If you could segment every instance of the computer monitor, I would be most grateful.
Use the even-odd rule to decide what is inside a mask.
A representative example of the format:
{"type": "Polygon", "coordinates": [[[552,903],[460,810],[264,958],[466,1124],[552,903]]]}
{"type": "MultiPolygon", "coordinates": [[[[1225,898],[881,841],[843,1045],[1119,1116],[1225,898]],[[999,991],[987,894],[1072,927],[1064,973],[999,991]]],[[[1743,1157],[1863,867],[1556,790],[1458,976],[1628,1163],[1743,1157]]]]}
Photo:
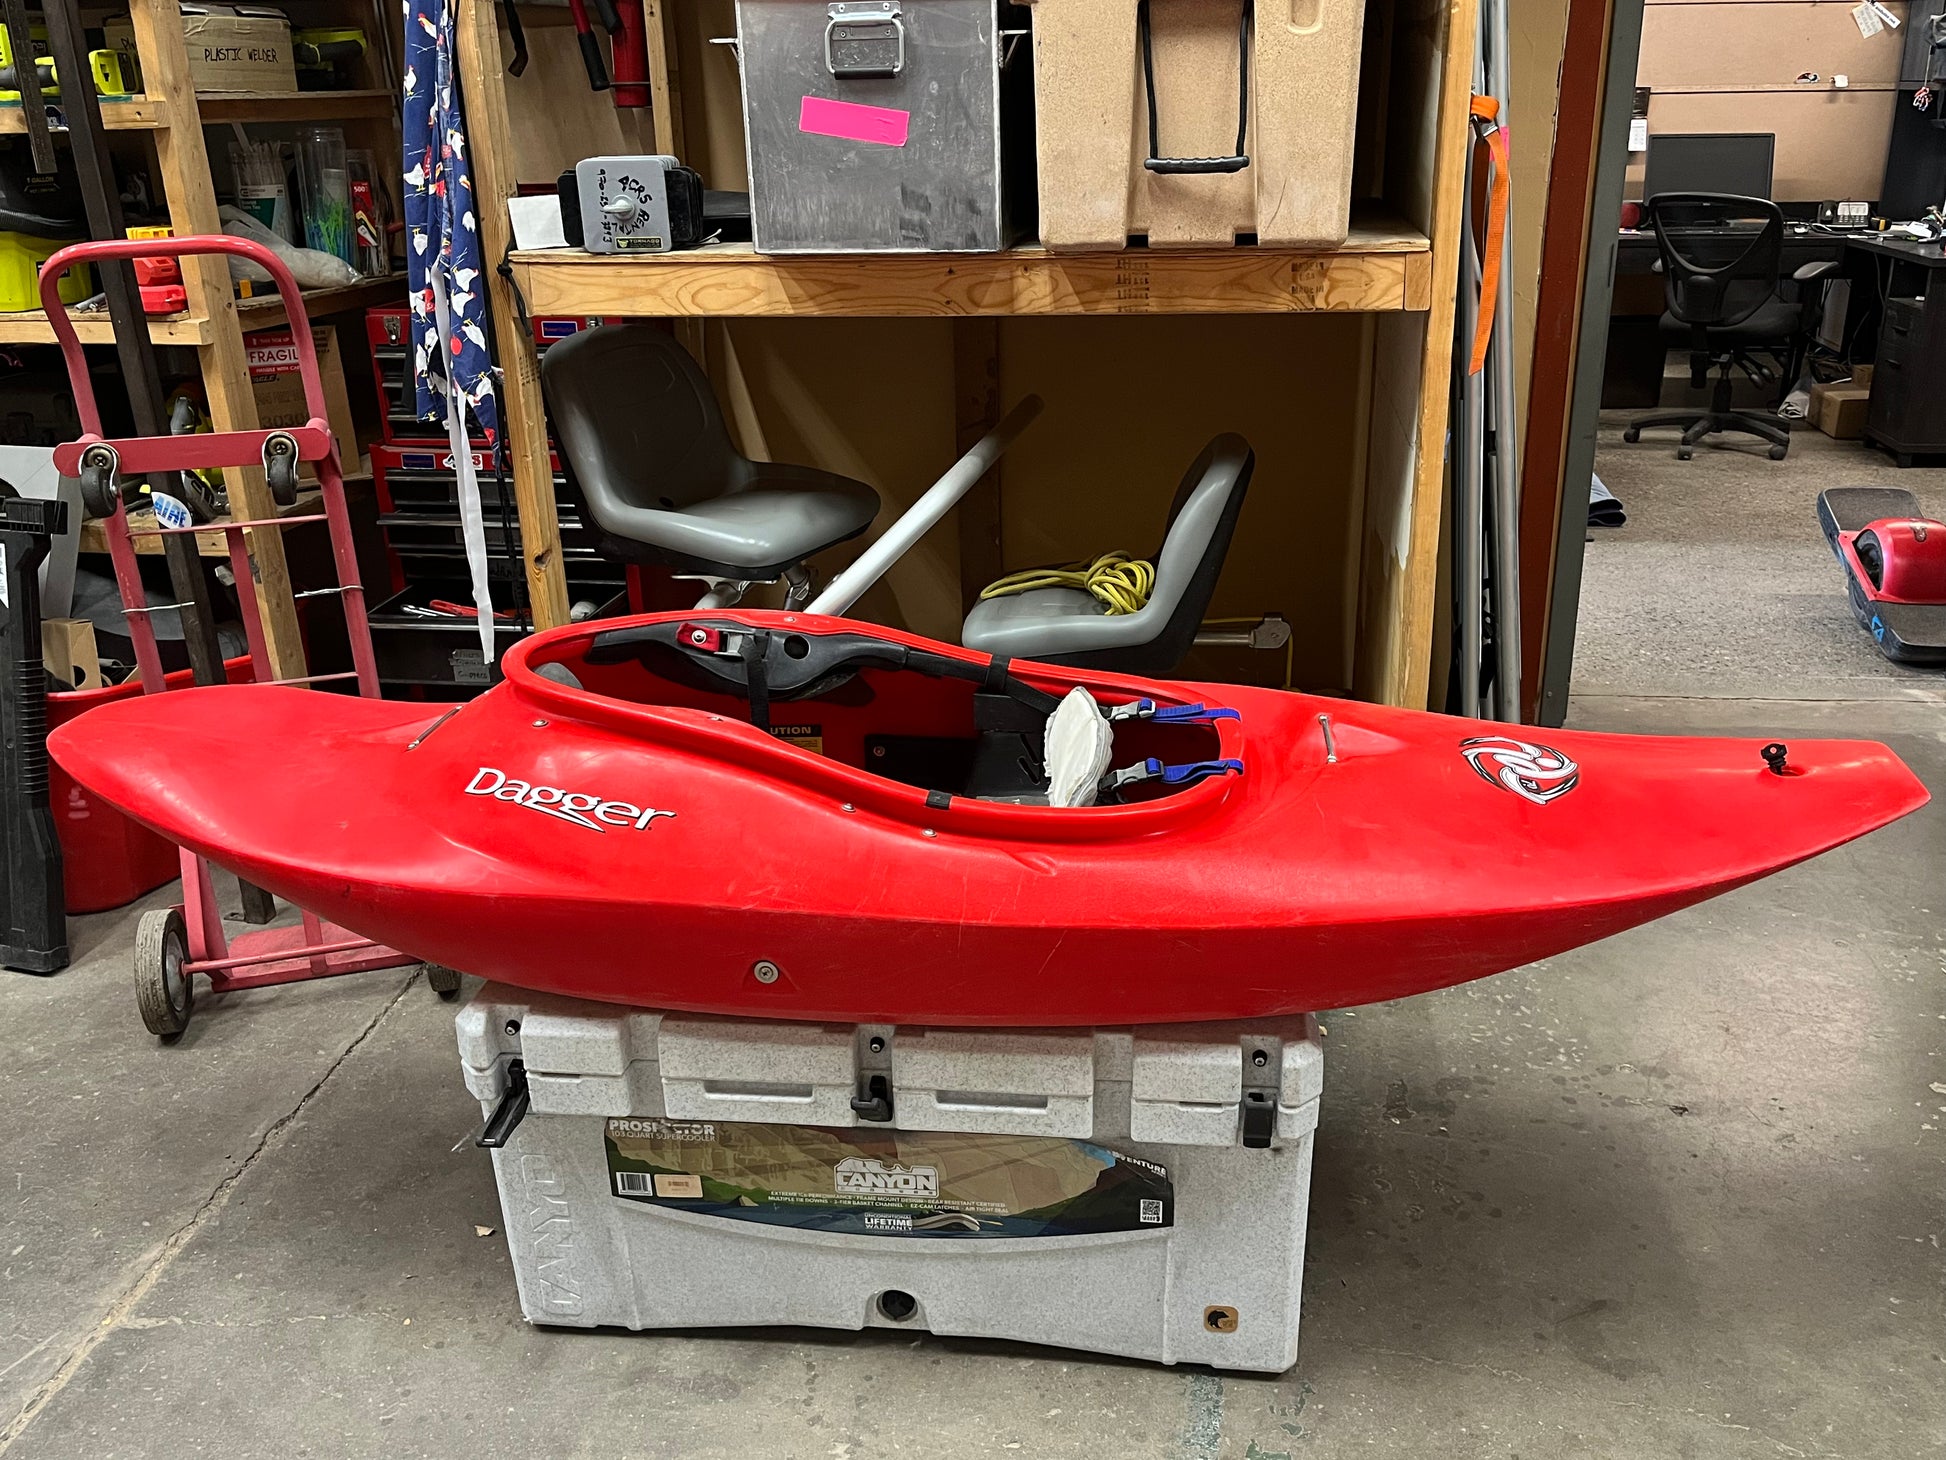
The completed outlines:
{"type": "Polygon", "coordinates": [[[1762,133],[1726,134],[1660,134],[1649,137],[1643,193],[1645,201],[1661,192],[1707,192],[1769,199],[1771,192],[1775,134],[1762,133]]]}

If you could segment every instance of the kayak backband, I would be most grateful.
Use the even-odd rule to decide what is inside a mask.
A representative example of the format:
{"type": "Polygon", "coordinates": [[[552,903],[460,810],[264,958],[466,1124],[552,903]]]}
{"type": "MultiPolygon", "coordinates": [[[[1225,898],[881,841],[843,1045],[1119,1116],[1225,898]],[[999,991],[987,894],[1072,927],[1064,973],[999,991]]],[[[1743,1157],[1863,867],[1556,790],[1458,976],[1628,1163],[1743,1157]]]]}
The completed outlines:
{"type": "MultiPolygon", "coordinates": [[[[631,701],[716,710],[724,705],[781,741],[930,792],[1027,804],[1049,804],[1048,725],[1062,698],[1019,677],[1003,655],[975,661],[859,632],[804,632],[695,615],[600,632],[584,642],[579,658],[536,666],[539,673],[571,671],[592,691],[631,701]]],[[[1102,740],[1114,744],[1106,765],[1078,801],[1067,784],[1052,805],[1134,802],[1175,793],[1209,776],[1241,774],[1242,760],[1223,757],[1214,722],[1239,718],[1231,708],[1159,704],[1148,698],[1101,706],[1084,694],[1089,714],[1100,718],[1102,740]]]]}

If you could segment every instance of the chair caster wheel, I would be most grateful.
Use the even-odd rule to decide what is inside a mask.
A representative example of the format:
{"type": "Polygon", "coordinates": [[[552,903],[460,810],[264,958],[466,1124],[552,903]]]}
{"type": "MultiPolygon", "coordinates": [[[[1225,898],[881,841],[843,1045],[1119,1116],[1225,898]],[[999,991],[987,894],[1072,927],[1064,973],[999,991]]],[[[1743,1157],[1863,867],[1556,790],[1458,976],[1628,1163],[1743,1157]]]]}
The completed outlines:
{"type": "Polygon", "coordinates": [[[1693,459],[1693,452],[1691,448],[1686,447],[1678,447],[1675,454],[1678,460],[1687,461],[1693,459]]]}
{"type": "Polygon", "coordinates": [[[1639,429],[1632,426],[1625,429],[1623,436],[1624,442],[1630,444],[1639,444],[1640,436],[1639,429]]]}
{"type": "Polygon", "coordinates": [[[188,958],[185,922],[180,910],[156,909],[143,914],[137,929],[134,968],[138,1005],[145,1027],[164,1042],[173,1042],[186,1030],[194,1005],[194,976],[185,969],[188,958]]]}
{"type": "Polygon", "coordinates": [[[1782,460],[1786,458],[1788,447],[1783,445],[1774,445],[1769,448],[1768,456],[1772,460],[1782,460]]]}

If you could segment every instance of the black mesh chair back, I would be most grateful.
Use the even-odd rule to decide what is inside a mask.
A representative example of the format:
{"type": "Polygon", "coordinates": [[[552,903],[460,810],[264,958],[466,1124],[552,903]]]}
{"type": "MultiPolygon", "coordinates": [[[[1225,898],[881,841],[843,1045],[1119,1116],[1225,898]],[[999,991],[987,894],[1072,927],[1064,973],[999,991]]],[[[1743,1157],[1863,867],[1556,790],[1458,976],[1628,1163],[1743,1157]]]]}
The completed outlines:
{"type": "Polygon", "coordinates": [[[1655,232],[1664,273],[1667,308],[1677,320],[1700,329],[1731,327],[1743,323],[1776,296],[1781,272],[1784,219],[1778,205],[1765,199],[1706,193],[1661,193],[1647,200],[1648,225],[1655,232]]]}

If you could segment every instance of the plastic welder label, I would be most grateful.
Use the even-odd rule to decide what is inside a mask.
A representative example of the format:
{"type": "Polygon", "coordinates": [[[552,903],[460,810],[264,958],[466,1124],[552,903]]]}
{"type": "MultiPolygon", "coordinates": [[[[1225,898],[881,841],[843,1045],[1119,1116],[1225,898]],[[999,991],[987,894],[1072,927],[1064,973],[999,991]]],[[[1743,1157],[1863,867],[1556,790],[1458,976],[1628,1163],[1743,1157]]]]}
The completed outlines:
{"type": "Polygon", "coordinates": [[[851,1235],[961,1239],[1083,1235],[1167,1228],[1173,1224],[1173,1187],[1164,1166],[1080,1140],[1049,1137],[858,1128],[834,1129],[752,1123],[624,1117],[607,1119],[604,1139],[611,1193],[621,1199],[740,1221],[851,1235]]]}

